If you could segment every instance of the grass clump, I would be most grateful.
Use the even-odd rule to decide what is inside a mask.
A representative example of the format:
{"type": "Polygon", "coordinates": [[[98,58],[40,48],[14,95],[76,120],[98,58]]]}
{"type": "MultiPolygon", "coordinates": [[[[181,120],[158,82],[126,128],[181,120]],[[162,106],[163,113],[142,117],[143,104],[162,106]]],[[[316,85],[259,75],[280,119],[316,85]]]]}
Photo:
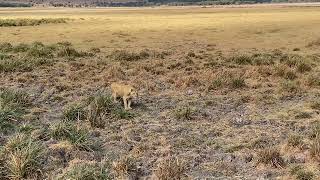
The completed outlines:
{"type": "Polygon", "coordinates": [[[230,61],[240,65],[248,65],[253,63],[252,58],[251,56],[245,55],[237,55],[239,56],[234,56],[230,58],[230,61]]]}
{"type": "Polygon", "coordinates": [[[17,91],[9,89],[1,89],[0,92],[0,128],[1,132],[5,132],[6,133],[15,128],[15,124],[17,124],[17,123],[26,112],[26,109],[29,104],[29,99],[27,94],[21,91],[17,91]]]}
{"type": "Polygon", "coordinates": [[[279,150],[275,148],[267,148],[258,152],[257,157],[258,155],[258,163],[266,164],[267,165],[271,165],[272,167],[279,168],[283,167],[285,164],[284,160],[283,159],[280,154],[279,150]]]}
{"type": "Polygon", "coordinates": [[[183,107],[175,109],[174,111],[174,115],[176,119],[181,120],[192,120],[193,118],[194,113],[195,113],[193,109],[191,109],[188,105],[187,107],[183,107]]]}
{"type": "Polygon", "coordinates": [[[312,41],[305,46],[308,47],[320,46],[320,38],[318,39],[317,39],[313,41],[312,41]]]}
{"type": "Polygon", "coordinates": [[[4,60],[11,58],[11,56],[6,54],[0,53],[0,59],[1,61],[4,60]]]}
{"type": "Polygon", "coordinates": [[[125,50],[116,50],[112,52],[110,56],[113,59],[117,61],[135,61],[148,58],[149,56],[149,55],[148,51],[142,51],[139,53],[133,52],[129,52],[125,50]]]}
{"type": "Polygon", "coordinates": [[[160,161],[157,166],[157,167],[154,172],[155,176],[160,180],[166,180],[177,179],[181,179],[185,176],[184,175],[186,168],[184,163],[178,159],[173,157],[168,157],[161,160],[160,161]]]}
{"type": "Polygon", "coordinates": [[[13,46],[13,51],[16,52],[26,52],[30,49],[30,45],[23,43],[21,43],[19,44],[14,47],[13,46]]]}
{"type": "Polygon", "coordinates": [[[2,42],[4,43],[0,43],[0,52],[10,52],[13,48],[12,44],[7,42],[2,42]]]}
{"type": "Polygon", "coordinates": [[[65,46],[61,46],[63,47],[59,47],[59,49],[57,53],[57,56],[60,57],[65,57],[72,58],[79,57],[83,57],[87,56],[92,55],[92,54],[84,52],[79,52],[75,49],[73,47],[65,46]]]}
{"type": "Polygon", "coordinates": [[[0,27],[4,27],[19,26],[37,26],[43,24],[51,24],[66,23],[68,19],[64,18],[51,18],[33,19],[29,19],[23,18],[25,19],[0,19],[0,27]]]}
{"type": "Polygon", "coordinates": [[[312,102],[310,106],[312,109],[316,110],[320,110],[320,102],[316,101],[317,102],[312,102]]]}
{"type": "Polygon", "coordinates": [[[121,179],[134,179],[136,175],[137,169],[136,165],[136,161],[134,158],[125,156],[127,157],[122,157],[118,160],[114,162],[113,161],[112,168],[113,172],[116,178],[121,179]]]}
{"type": "Polygon", "coordinates": [[[90,98],[90,102],[88,106],[88,110],[87,117],[89,121],[91,126],[94,127],[103,128],[105,125],[105,119],[108,117],[110,117],[112,112],[114,108],[113,102],[111,97],[104,95],[100,94],[96,96],[90,98]]]}
{"type": "Polygon", "coordinates": [[[72,164],[62,176],[57,179],[65,180],[63,179],[83,180],[107,180],[111,179],[110,173],[108,167],[109,169],[109,165],[107,163],[103,162],[100,163],[96,162],[81,162],[73,164],[72,164]]]}
{"type": "Polygon", "coordinates": [[[86,118],[86,114],[87,114],[85,110],[85,108],[83,104],[73,104],[75,105],[71,105],[64,110],[63,115],[65,120],[68,121],[76,121],[85,120],[86,118]]]}
{"type": "Polygon", "coordinates": [[[121,108],[114,110],[114,113],[117,119],[130,119],[134,117],[134,114],[121,108]]]}
{"type": "Polygon", "coordinates": [[[276,58],[275,55],[270,54],[266,53],[257,53],[252,55],[253,61],[254,64],[257,65],[272,65],[276,62],[275,61],[274,59],[276,58]]]}
{"type": "Polygon", "coordinates": [[[302,168],[304,167],[298,166],[294,166],[294,167],[290,169],[291,176],[292,175],[294,175],[295,176],[297,180],[310,180],[314,179],[314,175],[313,172],[309,171],[306,171],[302,168]]]}
{"type": "Polygon", "coordinates": [[[220,79],[217,79],[213,80],[211,84],[209,85],[208,90],[216,90],[222,87],[223,87],[224,82],[223,81],[223,80],[219,78],[220,79]]]}
{"type": "Polygon", "coordinates": [[[295,94],[301,92],[302,89],[301,88],[300,83],[296,81],[292,81],[288,80],[289,81],[285,81],[281,83],[281,91],[287,93],[291,94],[295,94]]]}
{"type": "Polygon", "coordinates": [[[308,72],[312,70],[312,69],[311,65],[310,65],[306,63],[303,62],[301,63],[297,66],[297,71],[301,73],[308,72]]]}
{"type": "Polygon", "coordinates": [[[295,147],[299,147],[303,144],[303,140],[302,136],[296,135],[291,135],[288,137],[287,144],[290,146],[295,147]]]}
{"type": "Polygon", "coordinates": [[[80,150],[88,151],[92,151],[98,149],[98,144],[96,144],[90,136],[89,132],[85,129],[83,128],[77,127],[74,123],[65,121],[60,121],[60,122],[52,124],[50,128],[50,135],[53,139],[60,140],[66,140],[70,142],[73,146],[80,150]]]}
{"type": "Polygon", "coordinates": [[[310,153],[312,157],[319,161],[320,159],[320,138],[317,134],[317,137],[313,139],[310,149],[310,153]]]}
{"type": "Polygon", "coordinates": [[[29,57],[38,58],[52,58],[53,56],[53,49],[49,48],[40,42],[34,42],[31,46],[29,50],[28,48],[27,54],[29,57]]]}
{"type": "Polygon", "coordinates": [[[310,138],[314,139],[315,138],[320,137],[320,123],[318,122],[316,123],[311,127],[310,138]]]}
{"type": "Polygon", "coordinates": [[[319,87],[320,85],[320,81],[319,74],[312,74],[308,76],[307,82],[308,86],[315,87],[319,87]]]}
{"type": "Polygon", "coordinates": [[[245,79],[242,77],[235,77],[231,78],[231,79],[229,84],[230,88],[235,89],[240,89],[246,87],[245,79]]]}
{"type": "Polygon", "coordinates": [[[12,72],[21,71],[25,72],[33,70],[36,67],[44,65],[49,65],[53,63],[53,61],[49,59],[45,58],[41,57],[43,58],[34,58],[16,59],[8,59],[0,61],[0,72],[12,72]]]}
{"type": "Polygon", "coordinates": [[[8,139],[7,143],[4,145],[2,153],[5,155],[3,159],[3,163],[4,167],[1,167],[6,178],[13,179],[37,179],[41,178],[42,174],[41,170],[45,159],[45,155],[46,151],[43,145],[40,141],[35,140],[28,136],[23,134],[17,134],[12,137],[8,139]]]}

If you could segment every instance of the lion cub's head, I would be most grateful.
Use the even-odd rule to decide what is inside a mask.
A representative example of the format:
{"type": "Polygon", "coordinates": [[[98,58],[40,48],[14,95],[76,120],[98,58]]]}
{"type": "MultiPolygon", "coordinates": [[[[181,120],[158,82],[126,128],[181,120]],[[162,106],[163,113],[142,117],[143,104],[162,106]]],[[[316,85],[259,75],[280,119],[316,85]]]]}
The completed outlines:
{"type": "Polygon", "coordinates": [[[138,93],[136,89],[134,88],[130,88],[129,95],[130,97],[136,99],[138,97],[138,93]]]}

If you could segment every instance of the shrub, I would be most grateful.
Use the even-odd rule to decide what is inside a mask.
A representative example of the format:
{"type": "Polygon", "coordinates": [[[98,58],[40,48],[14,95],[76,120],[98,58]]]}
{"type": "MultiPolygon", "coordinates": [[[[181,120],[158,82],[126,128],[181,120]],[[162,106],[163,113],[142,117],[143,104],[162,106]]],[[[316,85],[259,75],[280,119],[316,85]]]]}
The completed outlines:
{"type": "Polygon", "coordinates": [[[82,163],[77,163],[70,166],[72,167],[68,167],[68,169],[62,176],[57,179],[59,179],[63,180],[64,179],[83,180],[106,180],[111,179],[107,163],[101,162],[103,163],[91,162],[80,162],[82,163]]]}
{"type": "Polygon", "coordinates": [[[5,176],[11,179],[36,179],[40,178],[42,174],[41,170],[43,166],[45,154],[45,149],[41,142],[37,141],[26,135],[21,134],[17,134],[9,139],[5,145],[3,151],[6,155],[4,158],[4,167],[1,167],[4,171],[5,176]]]}
{"type": "Polygon", "coordinates": [[[271,165],[273,167],[277,167],[275,168],[282,167],[283,167],[285,163],[284,162],[283,158],[282,158],[278,149],[272,148],[267,148],[262,150],[257,154],[258,158],[258,163],[262,163],[267,165],[271,165]]]}
{"type": "Polygon", "coordinates": [[[184,175],[186,169],[185,164],[176,158],[172,157],[166,157],[168,158],[163,159],[158,163],[157,167],[154,172],[155,176],[160,180],[165,180],[178,179],[182,179],[184,175]]]}

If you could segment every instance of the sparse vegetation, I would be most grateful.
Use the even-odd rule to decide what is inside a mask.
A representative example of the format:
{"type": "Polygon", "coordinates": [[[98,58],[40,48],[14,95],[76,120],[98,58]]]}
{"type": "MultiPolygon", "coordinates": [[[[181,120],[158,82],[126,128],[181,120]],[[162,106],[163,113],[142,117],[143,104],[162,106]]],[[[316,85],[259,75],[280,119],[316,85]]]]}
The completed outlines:
{"type": "Polygon", "coordinates": [[[154,173],[158,179],[162,180],[177,179],[182,179],[184,176],[185,168],[186,168],[184,163],[180,160],[176,158],[172,157],[167,157],[163,159],[161,159],[158,163],[157,167],[154,172],[154,173]]]}
{"type": "Polygon", "coordinates": [[[267,165],[271,165],[271,166],[276,168],[280,168],[284,167],[285,163],[281,155],[280,154],[279,150],[275,148],[267,148],[258,152],[258,163],[262,163],[267,165]]]}
{"type": "Polygon", "coordinates": [[[174,114],[175,118],[179,119],[180,120],[190,120],[192,119],[195,112],[192,108],[191,110],[191,107],[187,106],[187,107],[178,108],[174,110],[174,114]]]}
{"type": "Polygon", "coordinates": [[[53,24],[62,23],[66,23],[68,19],[64,18],[43,18],[41,19],[0,19],[0,27],[20,26],[37,26],[43,24],[53,24]]]}
{"type": "Polygon", "coordinates": [[[80,160],[80,162],[73,164],[69,167],[68,168],[66,172],[60,177],[57,179],[74,179],[78,180],[82,179],[87,180],[105,180],[112,179],[108,167],[109,169],[109,165],[105,162],[97,163],[99,162],[81,162],[80,160]]]}
{"type": "Polygon", "coordinates": [[[314,173],[313,173],[310,171],[306,171],[302,168],[304,167],[298,166],[293,166],[295,167],[291,168],[290,173],[291,171],[291,174],[296,176],[297,180],[310,180],[314,179],[314,173]]]}
{"type": "Polygon", "coordinates": [[[288,142],[287,142],[289,146],[296,147],[298,147],[302,145],[303,144],[303,140],[302,136],[296,135],[290,135],[288,138],[288,142]]]}
{"type": "Polygon", "coordinates": [[[137,172],[137,168],[136,161],[134,158],[130,157],[121,157],[120,159],[114,162],[113,163],[112,168],[115,175],[115,177],[122,179],[128,179],[135,178],[137,172]]]}
{"type": "Polygon", "coordinates": [[[71,10],[39,8],[19,9],[9,9],[1,11],[2,18],[15,19],[26,17],[32,19],[74,17],[73,21],[26,27],[16,26],[1,27],[0,40],[0,179],[191,179],[257,179],[261,178],[274,179],[319,179],[319,142],[320,127],[318,123],[320,106],[318,102],[320,82],[319,70],[320,58],[316,44],[305,48],[306,41],[318,40],[313,36],[320,25],[316,22],[320,15],[317,7],[282,7],[270,8],[264,3],[261,8],[209,8],[166,8],[96,9],[75,8],[71,10]],[[139,96],[133,100],[132,109],[124,110],[122,100],[114,102],[110,95],[110,85],[113,81],[132,85],[137,88],[139,96]],[[11,142],[18,134],[25,143],[11,142]]]}

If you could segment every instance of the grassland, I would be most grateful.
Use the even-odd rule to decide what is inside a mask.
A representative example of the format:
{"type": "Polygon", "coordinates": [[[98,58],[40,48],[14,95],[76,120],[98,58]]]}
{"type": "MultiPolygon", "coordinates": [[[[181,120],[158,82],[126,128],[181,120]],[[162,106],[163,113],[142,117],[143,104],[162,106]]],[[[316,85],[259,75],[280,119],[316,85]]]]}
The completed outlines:
{"type": "Polygon", "coordinates": [[[320,104],[320,63],[319,46],[320,11],[318,7],[277,7],[259,6],[247,8],[202,8],[198,7],[168,8],[54,9],[31,8],[0,9],[0,18],[13,22],[17,19],[68,18],[66,23],[50,24],[40,24],[36,26],[0,27],[0,179],[132,179],[143,178],[166,179],[278,179],[318,179],[320,175],[319,167],[320,147],[320,124],[319,120],[320,104]],[[115,81],[123,81],[133,85],[139,89],[139,98],[133,105],[133,110],[125,111],[120,104],[111,102],[109,84],[115,81]]]}

